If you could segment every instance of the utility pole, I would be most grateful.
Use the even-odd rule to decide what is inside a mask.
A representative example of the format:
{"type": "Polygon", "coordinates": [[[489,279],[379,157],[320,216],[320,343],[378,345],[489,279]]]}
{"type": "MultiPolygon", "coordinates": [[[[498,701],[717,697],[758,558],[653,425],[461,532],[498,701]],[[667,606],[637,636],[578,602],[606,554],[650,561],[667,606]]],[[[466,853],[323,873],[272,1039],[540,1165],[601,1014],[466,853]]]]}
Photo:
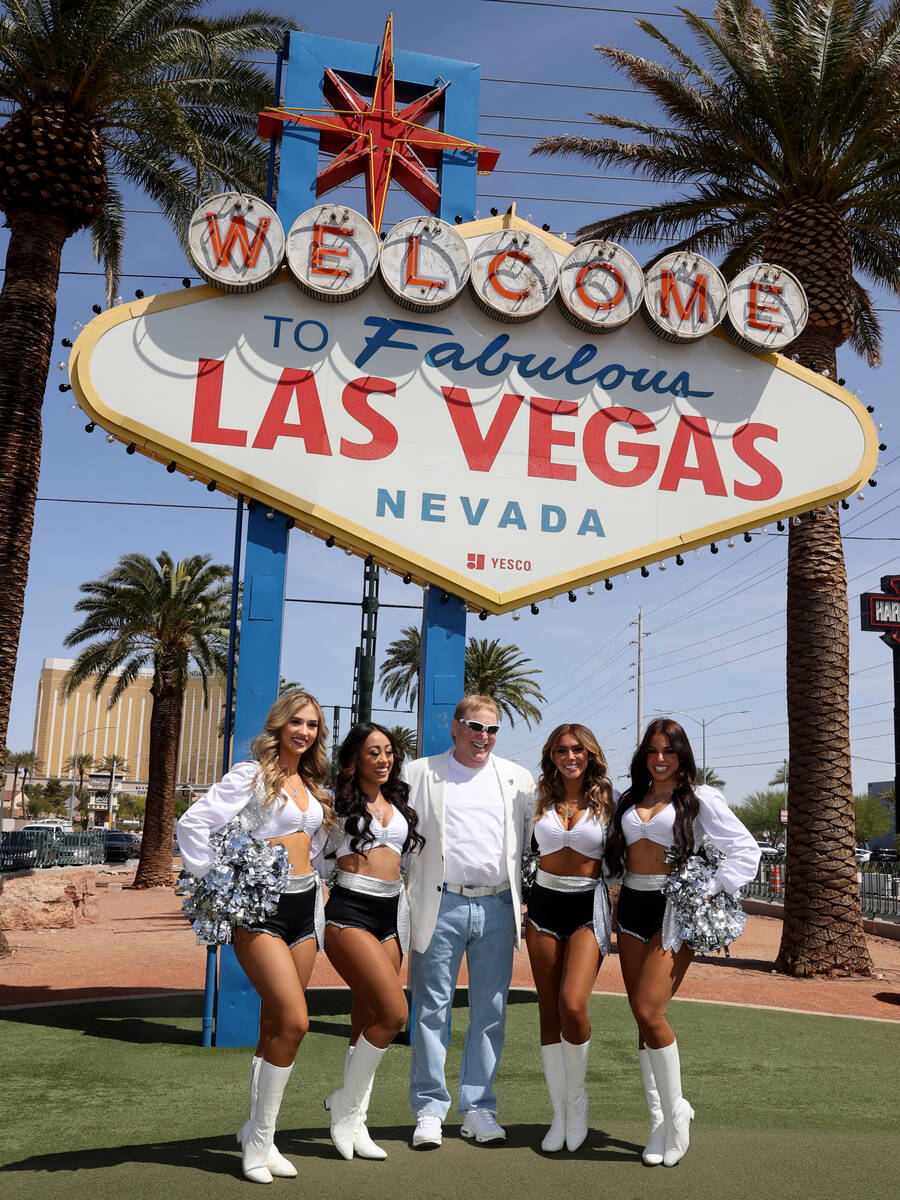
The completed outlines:
{"type": "Polygon", "coordinates": [[[379,574],[379,570],[370,557],[365,560],[361,623],[360,644],[356,651],[352,711],[352,724],[371,721],[373,692],[375,683],[379,574]]]}

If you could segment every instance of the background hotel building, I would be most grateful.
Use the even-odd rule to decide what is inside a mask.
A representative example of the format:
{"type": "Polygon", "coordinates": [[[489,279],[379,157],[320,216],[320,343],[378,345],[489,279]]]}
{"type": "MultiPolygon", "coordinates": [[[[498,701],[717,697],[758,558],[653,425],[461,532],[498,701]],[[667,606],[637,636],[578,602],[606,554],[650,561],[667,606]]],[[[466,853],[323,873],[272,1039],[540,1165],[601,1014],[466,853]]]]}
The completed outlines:
{"type": "MultiPolygon", "coordinates": [[[[37,778],[72,778],[65,765],[68,758],[78,753],[91,753],[97,766],[106,755],[116,754],[127,760],[123,783],[126,791],[144,791],[134,784],[147,784],[152,671],[141,672],[112,709],[106,707],[118,677],[110,677],[97,698],[93,693],[93,679],[88,679],[67,699],[62,692],[62,681],[73,660],[46,657],[40,674],[34,724],[33,748],[43,767],[37,778]]],[[[178,787],[205,789],[221,775],[222,741],[217,731],[224,712],[224,687],[218,679],[207,680],[209,704],[204,708],[202,683],[199,677],[190,678],[184,698],[180,748],[176,779],[178,787]]]]}

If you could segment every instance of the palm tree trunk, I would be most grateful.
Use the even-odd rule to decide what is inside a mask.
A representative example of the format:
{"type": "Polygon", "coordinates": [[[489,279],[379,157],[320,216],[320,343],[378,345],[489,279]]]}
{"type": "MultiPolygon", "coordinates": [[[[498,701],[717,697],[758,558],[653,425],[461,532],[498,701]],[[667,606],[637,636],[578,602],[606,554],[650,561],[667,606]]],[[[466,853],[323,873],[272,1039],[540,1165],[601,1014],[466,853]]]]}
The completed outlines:
{"type": "Polygon", "coordinates": [[[19,212],[9,215],[10,234],[4,283],[0,295],[0,527],[0,691],[0,745],[5,745],[27,577],[41,453],[41,410],[52,351],[61,250],[68,232],[62,219],[19,212]]]}
{"type": "Polygon", "coordinates": [[[158,691],[154,685],[150,725],[148,779],[144,826],[139,863],[133,888],[170,887],[174,884],[173,873],[174,794],[184,694],[176,688],[162,688],[158,691]]]}
{"type": "MultiPolygon", "coordinates": [[[[849,735],[849,639],[846,573],[840,531],[839,505],[835,504],[791,526],[788,545],[786,674],[789,736],[787,877],[782,938],[776,966],[794,976],[871,975],[873,968],[863,931],[857,871],[849,735]]],[[[792,346],[800,361],[835,378],[835,351],[812,333],[792,346]]]]}

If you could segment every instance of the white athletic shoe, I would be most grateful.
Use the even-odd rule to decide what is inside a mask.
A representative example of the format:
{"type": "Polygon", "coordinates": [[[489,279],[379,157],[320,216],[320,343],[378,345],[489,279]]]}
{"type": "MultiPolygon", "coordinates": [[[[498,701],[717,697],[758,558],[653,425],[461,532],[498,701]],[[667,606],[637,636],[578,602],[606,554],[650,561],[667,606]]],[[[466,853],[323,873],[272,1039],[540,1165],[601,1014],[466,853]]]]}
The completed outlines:
{"type": "Polygon", "coordinates": [[[441,1120],[435,1113],[425,1112],[418,1116],[415,1130],[413,1134],[412,1143],[414,1149],[431,1149],[438,1148],[442,1143],[442,1125],[441,1120]]]}
{"type": "Polygon", "coordinates": [[[506,1140],[506,1132],[499,1124],[494,1113],[490,1110],[475,1108],[466,1113],[461,1128],[461,1134],[464,1138],[472,1139],[481,1144],[496,1142],[506,1140]]]}

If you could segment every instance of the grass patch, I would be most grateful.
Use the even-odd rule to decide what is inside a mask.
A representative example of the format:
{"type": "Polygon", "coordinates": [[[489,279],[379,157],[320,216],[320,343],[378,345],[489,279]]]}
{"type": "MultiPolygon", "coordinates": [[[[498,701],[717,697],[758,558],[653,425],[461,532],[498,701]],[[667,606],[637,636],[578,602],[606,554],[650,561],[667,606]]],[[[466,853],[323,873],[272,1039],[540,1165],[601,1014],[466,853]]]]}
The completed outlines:
{"type": "MultiPolygon", "coordinates": [[[[892,1137],[896,1135],[895,1078],[897,1031],[893,1025],[675,1001],[670,1012],[681,1045],[685,1092],[697,1111],[690,1154],[676,1170],[643,1168],[639,1159],[647,1118],[636,1058],[636,1033],[623,997],[592,997],[591,1134],[579,1153],[544,1156],[537,1149],[549,1118],[537,1040],[537,1010],[531,992],[511,996],[506,1047],[497,1087],[508,1144],[502,1149],[477,1149],[457,1137],[458,1116],[451,1110],[441,1151],[415,1154],[409,1146],[412,1123],[407,1097],[409,1049],[394,1046],[382,1062],[370,1110],[369,1129],[390,1153],[386,1163],[339,1160],[328,1139],[322,1100],[338,1083],[348,1029],[347,992],[311,992],[312,1026],[290,1081],[279,1125],[278,1147],[297,1162],[302,1178],[273,1184],[298,1200],[310,1190],[327,1200],[351,1187],[371,1199],[471,1200],[474,1195],[578,1200],[609,1191],[618,1200],[719,1200],[772,1195],[789,1200],[846,1200],[868,1187],[881,1189],[893,1173],[892,1137]]],[[[246,1194],[233,1134],[245,1118],[249,1050],[199,1047],[200,999],[174,996],[38,1008],[3,1014],[0,1066],[5,1102],[0,1131],[0,1199],[105,1200],[132,1193],[147,1197],[189,1194],[193,1200],[220,1200],[246,1194]]],[[[455,1009],[447,1078],[456,1081],[466,1021],[466,1008],[455,1009]]]]}

